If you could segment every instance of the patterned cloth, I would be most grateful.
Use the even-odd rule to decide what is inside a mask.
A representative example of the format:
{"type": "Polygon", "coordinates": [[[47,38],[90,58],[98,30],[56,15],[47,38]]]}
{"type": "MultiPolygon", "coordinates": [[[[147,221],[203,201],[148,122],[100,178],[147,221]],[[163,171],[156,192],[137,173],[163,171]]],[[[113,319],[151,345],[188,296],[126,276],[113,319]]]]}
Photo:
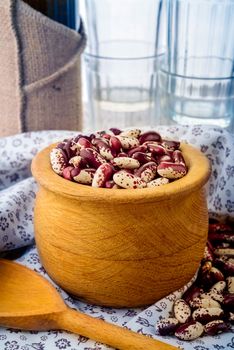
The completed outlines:
{"type": "MultiPolygon", "coordinates": [[[[50,280],[40,262],[34,242],[33,221],[33,208],[37,185],[31,176],[30,165],[33,156],[41,149],[53,142],[76,135],[76,133],[64,131],[43,131],[17,135],[0,139],[0,252],[2,252],[21,247],[27,247],[24,255],[19,258],[18,262],[31,268],[50,280]]],[[[209,213],[211,217],[216,217],[222,220],[234,219],[234,136],[219,128],[199,126],[190,127],[186,126],[160,126],[156,129],[165,138],[179,139],[190,143],[197,147],[210,159],[212,166],[212,173],[207,188],[209,213]]],[[[180,341],[174,337],[161,337],[156,334],[154,327],[156,320],[169,315],[174,300],[179,297],[189,284],[179,291],[175,292],[146,309],[117,309],[94,306],[73,299],[56,285],[56,287],[68,305],[90,315],[136,331],[143,334],[147,334],[166,342],[176,345],[185,350],[217,350],[234,349],[234,331],[212,337],[206,336],[191,342],[180,341]]],[[[85,350],[102,350],[110,348],[99,343],[91,341],[84,337],[60,331],[36,332],[25,332],[0,328],[0,350],[47,350],[59,349],[74,350],[78,349],[85,350]]]]}

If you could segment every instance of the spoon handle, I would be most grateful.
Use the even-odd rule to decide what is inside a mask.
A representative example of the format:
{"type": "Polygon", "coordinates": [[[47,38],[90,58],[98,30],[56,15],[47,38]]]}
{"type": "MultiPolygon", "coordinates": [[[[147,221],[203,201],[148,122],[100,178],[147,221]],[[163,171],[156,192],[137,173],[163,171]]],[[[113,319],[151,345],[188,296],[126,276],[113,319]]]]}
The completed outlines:
{"type": "Polygon", "coordinates": [[[111,324],[99,319],[97,319],[74,310],[68,308],[67,310],[53,315],[53,318],[58,328],[76,333],[111,346],[118,349],[127,350],[169,350],[178,349],[178,348],[160,341],[151,338],[134,332],[118,326],[111,324]]]}

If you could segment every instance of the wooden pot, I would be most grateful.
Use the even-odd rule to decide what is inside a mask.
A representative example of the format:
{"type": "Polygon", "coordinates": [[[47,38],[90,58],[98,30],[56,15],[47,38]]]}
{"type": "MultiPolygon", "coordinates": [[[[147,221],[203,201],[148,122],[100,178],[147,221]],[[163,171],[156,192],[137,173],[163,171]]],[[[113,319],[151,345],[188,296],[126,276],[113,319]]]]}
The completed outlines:
{"type": "Polygon", "coordinates": [[[92,303],[116,307],[135,307],[152,303],[186,284],[196,272],[203,254],[208,232],[208,214],[205,191],[203,187],[210,175],[209,161],[201,152],[189,145],[182,144],[181,148],[188,168],[188,174],[181,179],[158,188],[132,189],[114,189],[94,188],[68,181],[54,173],[50,165],[49,154],[53,145],[41,151],[34,159],[32,165],[32,172],[40,186],[36,200],[34,221],[36,242],[42,263],[51,278],[64,289],[76,297],[92,303]]]}

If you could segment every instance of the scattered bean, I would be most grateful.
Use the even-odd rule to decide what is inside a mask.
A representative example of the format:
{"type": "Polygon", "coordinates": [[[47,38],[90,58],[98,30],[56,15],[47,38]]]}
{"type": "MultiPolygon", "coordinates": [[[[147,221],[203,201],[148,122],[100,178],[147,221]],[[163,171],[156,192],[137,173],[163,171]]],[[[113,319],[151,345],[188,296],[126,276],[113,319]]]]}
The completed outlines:
{"type": "Polygon", "coordinates": [[[166,318],[168,319],[163,319],[158,321],[156,324],[156,328],[158,331],[160,335],[167,335],[172,334],[175,332],[179,325],[179,321],[175,318],[166,318]]]}
{"type": "Polygon", "coordinates": [[[178,338],[182,340],[191,340],[200,337],[203,333],[212,336],[230,330],[230,323],[234,323],[234,271],[231,267],[234,263],[230,250],[234,250],[234,243],[231,238],[234,234],[234,226],[227,224],[211,223],[209,226],[208,240],[197,278],[193,285],[183,294],[181,299],[175,301],[173,308],[175,316],[179,323],[174,329],[169,326],[170,322],[167,322],[168,319],[162,319],[155,325],[161,335],[166,335],[173,334],[178,338]],[[223,255],[217,247],[221,243],[223,243],[222,238],[225,242],[229,238],[230,247],[227,254],[223,255]],[[189,306],[193,310],[192,314],[185,322],[183,317],[180,318],[180,314],[185,309],[184,305],[189,306]],[[165,320],[165,329],[163,327],[165,320]]]}
{"type": "Polygon", "coordinates": [[[174,314],[177,320],[181,323],[186,323],[189,319],[191,315],[191,310],[188,304],[182,299],[177,299],[174,305],[174,314]]]}
{"type": "Polygon", "coordinates": [[[175,333],[175,336],[181,340],[193,340],[197,338],[203,334],[204,328],[202,324],[196,321],[191,321],[184,324],[178,327],[175,333]]]}

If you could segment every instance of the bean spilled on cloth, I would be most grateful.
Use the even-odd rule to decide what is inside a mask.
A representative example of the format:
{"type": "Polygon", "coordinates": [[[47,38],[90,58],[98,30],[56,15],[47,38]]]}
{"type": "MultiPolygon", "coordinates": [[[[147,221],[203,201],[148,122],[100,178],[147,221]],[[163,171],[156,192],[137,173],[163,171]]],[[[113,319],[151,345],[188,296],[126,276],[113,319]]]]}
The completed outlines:
{"type": "Polygon", "coordinates": [[[174,335],[181,340],[192,340],[206,334],[212,336],[220,333],[229,331],[234,320],[234,225],[228,224],[222,224],[214,221],[209,223],[209,229],[208,240],[205,248],[204,257],[201,262],[196,280],[190,288],[183,294],[182,298],[175,301],[172,312],[174,317],[162,319],[156,323],[156,332],[162,335],[174,335]]]}
{"type": "Polygon", "coordinates": [[[88,135],[88,136],[80,134],[73,138],[65,140],[52,149],[50,153],[50,160],[53,171],[67,180],[98,188],[128,189],[149,188],[165,185],[186,175],[187,169],[180,147],[180,141],[167,140],[163,139],[157,131],[148,131],[142,133],[140,129],[135,129],[123,131],[112,127],[108,132],[103,131],[88,135]]]}

